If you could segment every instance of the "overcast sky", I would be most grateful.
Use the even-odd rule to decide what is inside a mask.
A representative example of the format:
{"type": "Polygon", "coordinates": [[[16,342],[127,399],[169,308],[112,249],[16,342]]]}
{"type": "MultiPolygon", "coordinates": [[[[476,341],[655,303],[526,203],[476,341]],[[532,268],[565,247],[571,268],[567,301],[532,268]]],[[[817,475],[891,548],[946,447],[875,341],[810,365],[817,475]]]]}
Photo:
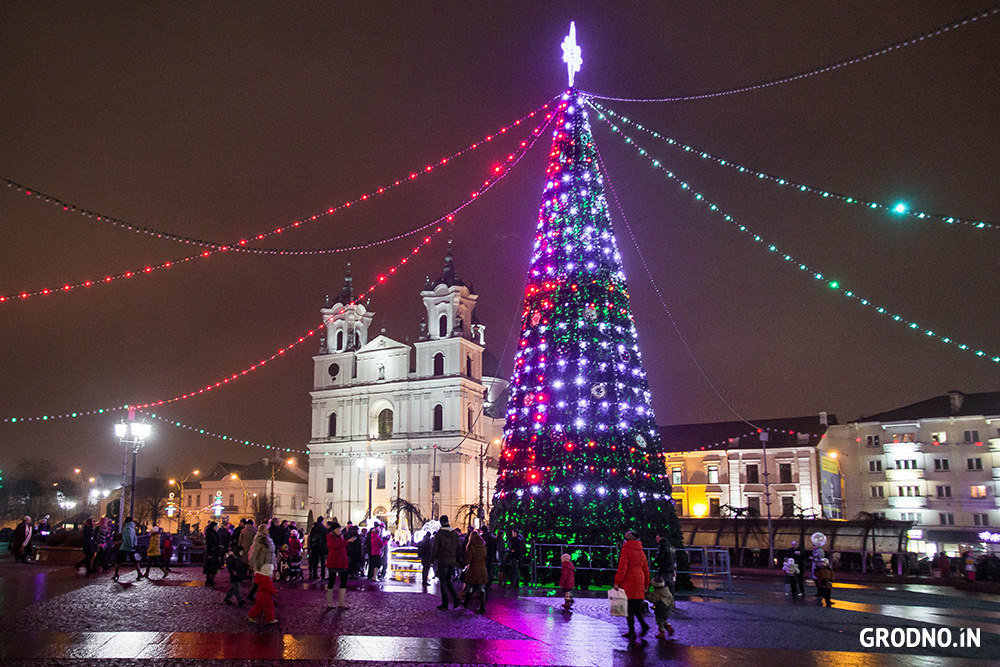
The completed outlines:
{"type": "MultiPolygon", "coordinates": [[[[0,175],[94,212],[187,237],[227,243],[303,219],[394,183],[489,136],[557,96],[567,85],[560,44],[574,19],[584,62],[576,82],[582,90],[618,97],[653,98],[714,91],[781,77],[879,48],[989,7],[988,2],[752,2],[530,3],[5,3],[0,44],[0,175]]],[[[810,278],[765,249],[770,243],[895,313],[994,355],[1000,354],[996,249],[1000,232],[895,216],[778,187],[642,137],[642,146],[709,199],[769,242],[754,243],[654,169],[591,114],[595,138],[632,230],[691,354],[670,323],[617,211],[614,218],[657,418],[665,424],[793,416],[829,411],[844,421],[953,390],[997,391],[1000,366],[907,329],[810,278]]],[[[651,128],[732,161],[834,192],[966,218],[1000,222],[1000,79],[1000,17],[993,16],[910,47],[812,78],[736,95],[673,103],[606,103],[651,128]]],[[[289,256],[219,254],[105,285],[0,303],[0,418],[57,415],[172,398],[236,374],[316,328],[325,296],[339,292],[348,258],[361,288],[414,248],[417,236],[348,254],[289,256]]],[[[419,296],[426,275],[439,275],[449,237],[460,277],[476,287],[488,345],[509,371],[550,140],[546,136],[509,175],[372,294],[373,332],[415,341],[423,311],[419,296]]],[[[82,282],[196,254],[202,249],[121,229],[0,186],[0,294],[9,295],[82,282]]],[[[367,242],[429,223],[461,203],[531,132],[526,123],[446,165],[367,201],[260,242],[271,248],[315,248],[367,242]]],[[[312,359],[319,341],[312,339],[229,386],[157,409],[158,414],[231,437],[304,450],[309,438],[312,359]]],[[[25,457],[46,457],[68,470],[115,471],[122,458],[111,432],[118,414],[0,425],[0,470],[25,457]]],[[[158,423],[139,460],[140,475],[158,466],[173,475],[220,460],[248,462],[263,452],[158,423]]]]}

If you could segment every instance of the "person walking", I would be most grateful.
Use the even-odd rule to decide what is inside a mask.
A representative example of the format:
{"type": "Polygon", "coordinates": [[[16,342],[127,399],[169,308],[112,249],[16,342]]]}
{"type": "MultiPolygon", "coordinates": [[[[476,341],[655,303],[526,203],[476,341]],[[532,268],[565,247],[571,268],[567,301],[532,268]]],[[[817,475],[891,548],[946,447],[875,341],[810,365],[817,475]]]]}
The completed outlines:
{"type": "Polygon", "coordinates": [[[490,530],[488,526],[484,525],[481,531],[481,535],[484,541],[487,551],[486,562],[487,576],[488,578],[486,586],[486,591],[490,590],[493,579],[493,572],[497,554],[497,540],[490,530]]]}
{"type": "Polygon", "coordinates": [[[144,575],[148,580],[151,567],[158,567],[163,574],[163,578],[167,577],[169,570],[166,566],[163,561],[161,546],[161,535],[159,526],[152,526],[150,534],[149,543],[146,554],[147,558],[147,566],[144,575]]]}
{"type": "Polygon", "coordinates": [[[74,565],[76,568],[85,567],[87,575],[92,574],[96,571],[95,561],[95,557],[97,549],[96,540],[96,532],[92,518],[88,517],[83,523],[82,534],[82,539],[83,559],[74,565]]]}
{"type": "Polygon", "coordinates": [[[636,639],[635,626],[635,620],[638,619],[641,626],[641,636],[645,636],[650,628],[644,617],[646,591],[650,585],[650,576],[647,559],[640,542],[638,534],[630,530],[625,534],[625,541],[620,554],[618,569],[614,579],[614,590],[624,589],[627,599],[627,619],[628,631],[622,636],[631,640],[636,639]]]}
{"type": "Polygon", "coordinates": [[[327,608],[333,608],[333,593],[338,576],[340,583],[338,590],[338,607],[342,609],[348,609],[346,602],[346,594],[349,569],[348,547],[350,543],[354,542],[357,538],[353,536],[349,537],[343,536],[340,523],[332,520],[325,535],[326,542],[325,549],[326,556],[325,565],[329,577],[326,594],[327,608]]]}
{"type": "Polygon", "coordinates": [[[369,581],[375,581],[381,565],[384,542],[380,523],[376,523],[369,533],[370,541],[370,545],[368,571],[368,577],[369,581]]]}
{"type": "Polygon", "coordinates": [[[667,534],[663,532],[658,532],[655,537],[657,545],[657,552],[654,558],[654,566],[656,570],[656,576],[663,579],[672,596],[675,594],[676,554],[675,548],[670,542],[667,534]]]}
{"type": "Polygon", "coordinates": [[[22,520],[15,528],[11,536],[9,547],[10,552],[15,556],[15,562],[23,563],[27,561],[31,551],[31,542],[33,534],[33,526],[31,516],[25,515],[22,520]]]}
{"type": "Polygon", "coordinates": [[[506,561],[508,574],[508,585],[515,590],[519,589],[521,562],[524,556],[526,545],[516,529],[512,529],[509,533],[506,561]]]}
{"type": "Polygon", "coordinates": [[[673,637],[675,630],[669,622],[670,611],[674,604],[674,599],[672,594],[667,586],[666,581],[657,575],[652,580],[653,590],[648,594],[647,598],[653,606],[654,612],[654,617],[658,627],[658,631],[655,637],[659,639],[665,638],[665,633],[673,637]]]}
{"type": "Polygon", "coordinates": [[[488,580],[486,543],[478,532],[471,530],[466,541],[465,557],[464,561],[467,565],[465,576],[465,586],[463,602],[463,607],[468,608],[474,597],[478,594],[480,603],[476,613],[485,615],[485,606],[487,598],[486,587],[488,580]]]}
{"type": "Polygon", "coordinates": [[[782,568],[785,573],[785,596],[791,595],[794,598],[803,594],[799,586],[799,582],[798,575],[801,573],[794,559],[790,557],[786,559],[782,568]]]}
{"type": "Polygon", "coordinates": [[[108,571],[111,567],[112,554],[114,543],[114,537],[113,524],[109,517],[105,516],[100,519],[96,528],[96,537],[97,553],[95,559],[95,571],[98,564],[104,572],[108,571]]]}
{"type": "Polygon", "coordinates": [[[247,621],[254,624],[258,616],[263,614],[265,621],[269,624],[277,624],[274,600],[276,593],[272,579],[275,567],[275,546],[267,531],[261,530],[256,533],[252,546],[249,566],[253,574],[254,587],[257,589],[254,604],[247,616],[247,621]]]}
{"type": "Polygon", "coordinates": [[[441,590],[442,604],[436,608],[442,610],[448,610],[449,595],[452,599],[454,608],[459,607],[459,598],[453,582],[453,577],[456,567],[459,563],[458,538],[450,526],[450,521],[448,515],[441,515],[440,521],[441,526],[435,535],[432,545],[431,557],[435,564],[435,569],[441,590]]]}
{"type": "Polygon", "coordinates": [[[432,564],[432,535],[430,531],[426,531],[417,546],[418,556],[420,558],[422,569],[422,587],[428,587],[428,577],[432,564]]]}
{"type": "Polygon", "coordinates": [[[246,578],[248,571],[248,566],[243,563],[240,554],[240,546],[233,544],[227,556],[225,565],[229,575],[230,587],[225,596],[223,602],[228,605],[235,605],[242,606],[246,603],[242,596],[241,589],[242,581],[246,578]]]}
{"type": "Polygon", "coordinates": [[[324,517],[320,516],[314,523],[309,533],[307,541],[308,549],[308,559],[310,578],[312,580],[319,578],[325,579],[325,565],[327,553],[327,534],[328,530],[324,523],[324,517]]]}
{"type": "Polygon", "coordinates": [[[834,573],[827,558],[822,558],[815,569],[814,578],[818,593],[825,605],[830,608],[834,604],[831,599],[832,590],[832,586],[834,579],[834,573]]]}
{"type": "Polygon", "coordinates": [[[119,568],[123,562],[127,562],[135,567],[137,576],[136,581],[140,580],[143,576],[138,563],[134,558],[137,542],[137,537],[134,523],[132,517],[126,517],[123,524],[122,531],[122,540],[119,548],[112,580],[116,582],[119,580],[119,568]]]}
{"type": "Polygon", "coordinates": [[[205,587],[214,587],[214,577],[220,568],[219,539],[217,529],[217,523],[212,521],[206,526],[205,535],[205,548],[203,572],[206,576],[205,587]]]}
{"type": "Polygon", "coordinates": [[[785,559],[792,558],[795,563],[797,571],[796,575],[799,594],[804,596],[804,589],[805,573],[807,557],[805,551],[799,546],[797,541],[793,540],[790,544],[790,548],[785,551],[785,559]]]}
{"type": "Polygon", "coordinates": [[[572,591],[575,587],[575,567],[572,561],[570,554],[564,553],[561,556],[561,573],[559,586],[564,596],[564,600],[563,609],[571,609],[574,602],[572,591]]]}

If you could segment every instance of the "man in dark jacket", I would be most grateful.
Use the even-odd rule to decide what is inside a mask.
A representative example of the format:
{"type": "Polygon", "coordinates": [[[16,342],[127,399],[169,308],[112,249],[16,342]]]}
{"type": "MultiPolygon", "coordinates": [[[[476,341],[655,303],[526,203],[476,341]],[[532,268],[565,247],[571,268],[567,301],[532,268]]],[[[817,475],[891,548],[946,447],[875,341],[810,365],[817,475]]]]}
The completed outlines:
{"type": "Polygon", "coordinates": [[[488,527],[484,525],[481,534],[486,546],[486,558],[487,578],[486,591],[491,588],[494,564],[496,560],[497,546],[497,541],[495,537],[491,532],[488,527]]]}
{"type": "Polygon", "coordinates": [[[519,588],[520,569],[522,560],[525,554],[525,543],[516,529],[512,529],[509,534],[508,543],[507,561],[509,585],[516,590],[519,588]]]}
{"type": "Polygon", "coordinates": [[[441,528],[435,535],[432,545],[431,559],[437,563],[435,567],[441,589],[442,603],[437,609],[442,610],[448,610],[448,595],[452,598],[454,608],[458,608],[460,603],[453,581],[453,576],[456,568],[461,562],[459,551],[459,539],[450,526],[450,522],[447,514],[440,517],[441,528]]]}
{"type": "Polygon", "coordinates": [[[324,523],[324,519],[321,515],[315,522],[310,531],[308,539],[308,547],[309,553],[308,557],[309,565],[310,579],[314,580],[317,579],[317,574],[320,573],[320,579],[326,579],[325,562],[327,551],[326,541],[327,529],[324,523]]]}
{"type": "Polygon", "coordinates": [[[798,580],[800,594],[804,595],[805,566],[807,557],[805,551],[798,546],[798,542],[793,540],[789,548],[784,551],[784,559],[792,558],[799,569],[799,574],[796,576],[798,580]]]}
{"type": "Polygon", "coordinates": [[[676,556],[674,547],[670,543],[666,533],[660,532],[655,537],[657,544],[657,552],[654,558],[654,565],[656,569],[656,575],[663,579],[672,596],[675,594],[675,586],[676,556]]]}
{"type": "Polygon", "coordinates": [[[421,561],[422,569],[422,586],[426,587],[428,584],[428,577],[432,562],[432,535],[428,530],[423,536],[417,547],[418,555],[421,561]]]}
{"type": "Polygon", "coordinates": [[[349,576],[354,577],[358,576],[363,567],[363,548],[362,541],[358,527],[349,522],[345,538],[348,540],[348,572],[349,576]]]}

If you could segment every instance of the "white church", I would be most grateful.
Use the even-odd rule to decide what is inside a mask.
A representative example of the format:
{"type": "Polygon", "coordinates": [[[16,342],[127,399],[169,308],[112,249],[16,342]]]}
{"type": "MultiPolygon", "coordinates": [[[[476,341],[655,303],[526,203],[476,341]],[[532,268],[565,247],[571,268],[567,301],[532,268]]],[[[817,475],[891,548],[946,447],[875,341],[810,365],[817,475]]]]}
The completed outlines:
{"type": "Polygon", "coordinates": [[[379,518],[395,528],[396,512],[391,510],[392,500],[398,497],[417,506],[426,520],[447,514],[454,518],[460,506],[484,503],[487,513],[495,484],[508,381],[499,377],[498,362],[485,348],[485,327],[475,321],[476,296],[455,274],[450,248],[441,278],[429,280],[420,294],[427,312],[419,340],[410,346],[381,334],[371,339],[368,332],[375,314],[360,304],[350,305],[353,295],[349,270],[342,293],[321,309],[327,332],[314,363],[309,471],[309,507],[315,516],[336,517],[341,524],[379,518]]]}

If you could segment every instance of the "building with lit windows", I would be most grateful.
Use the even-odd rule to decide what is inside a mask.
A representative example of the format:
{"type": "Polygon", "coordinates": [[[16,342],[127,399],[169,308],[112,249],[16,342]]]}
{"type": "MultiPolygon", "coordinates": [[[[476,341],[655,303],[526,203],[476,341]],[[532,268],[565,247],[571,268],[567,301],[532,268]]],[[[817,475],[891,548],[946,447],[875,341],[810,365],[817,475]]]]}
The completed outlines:
{"type": "Polygon", "coordinates": [[[836,465],[825,464],[819,446],[830,424],[836,424],[836,417],[821,413],[814,416],[753,421],[753,427],[745,422],[721,422],[660,427],[660,435],[666,454],[666,471],[670,478],[672,493],[678,515],[683,518],[715,517],[729,515],[735,509],[749,508],[765,518],[770,510],[771,517],[842,518],[839,476],[836,465]]]}
{"type": "Polygon", "coordinates": [[[294,521],[302,527],[308,519],[308,470],[296,457],[261,458],[249,464],[219,462],[198,478],[185,486],[183,498],[178,498],[178,505],[183,511],[184,523],[204,527],[210,521],[224,517],[235,523],[241,518],[255,518],[255,498],[267,498],[269,504],[273,496],[273,506],[272,516],[283,520],[294,521]]]}
{"type": "Polygon", "coordinates": [[[490,502],[494,487],[503,421],[503,402],[507,381],[498,377],[497,361],[485,349],[485,327],[475,321],[476,295],[456,274],[449,249],[441,277],[427,282],[420,295],[427,314],[418,340],[411,345],[383,335],[371,337],[368,331],[375,315],[354,301],[349,272],[342,292],[321,310],[327,333],[314,363],[309,471],[309,507],[316,516],[336,517],[341,523],[364,521],[371,514],[394,525],[396,516],[390,507],[396,496],[417,506],[426,519],[448,514],[454,518],[459,506],[490,502]]]}
{"type": "Polygon", "coordinates": [[[845,498],[848,511],[854,514],[863,511],[914,524],[909,540],[911,551],[961,553],[968,549],[998,550],[1000,524],[1000,392],[969,394],[953,391],[947,394],[830,428],[822,449],[838,453],[845,482],[845,498]]]}

